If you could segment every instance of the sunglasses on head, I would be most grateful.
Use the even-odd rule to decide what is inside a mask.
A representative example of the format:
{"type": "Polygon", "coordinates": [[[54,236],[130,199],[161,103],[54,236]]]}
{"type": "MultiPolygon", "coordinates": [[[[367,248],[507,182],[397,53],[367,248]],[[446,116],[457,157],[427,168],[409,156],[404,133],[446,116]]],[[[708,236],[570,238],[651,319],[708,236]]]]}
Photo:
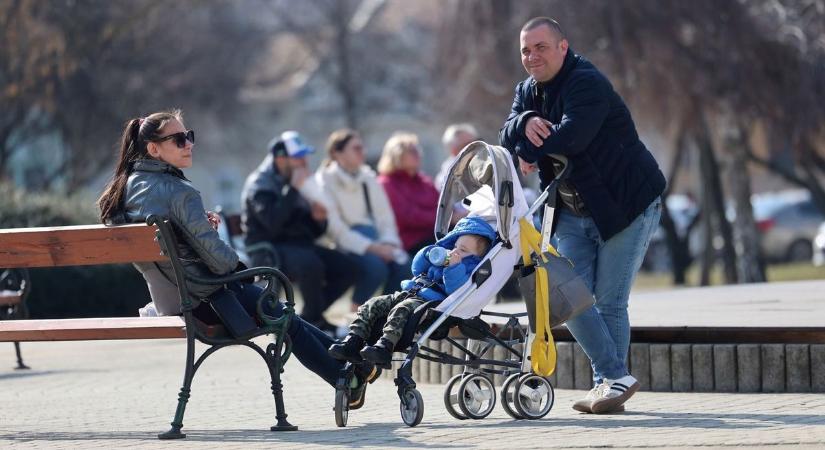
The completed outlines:
{"type": "Polygon", "coordinates": [[[168,140],[173,139],[176,146],[182,150],[185,146],[187,140],[193,144],[195,143],[194,130],[188,130],[188,131],[171,134],[154,140],[154,142],[162,142],[168,140]]]}

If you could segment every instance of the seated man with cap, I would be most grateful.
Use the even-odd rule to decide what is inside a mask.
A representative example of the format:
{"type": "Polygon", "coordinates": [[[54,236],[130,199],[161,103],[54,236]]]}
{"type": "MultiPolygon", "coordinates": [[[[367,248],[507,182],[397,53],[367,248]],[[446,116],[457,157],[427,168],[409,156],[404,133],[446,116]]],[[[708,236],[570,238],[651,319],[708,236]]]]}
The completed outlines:
{"type": "Polygon", "coordinates": [[[276,267],[297,285],[305,302],[301,314],[303,319],[325,331],[334,333],[336,328],[324,319],[322,313],[360,277],[359,266],[349,255],[314,244],[316,239],[323,235],[327,226],[327,210],[308,169],[306,156],[315,150],[306,144],[296,131],[286,131],[273,139],[268,146],[269,153],[257,169],[248,176],[242,192],[242,224],[245,234],[246,250],[254,266],[265,266],[276,267]]]}

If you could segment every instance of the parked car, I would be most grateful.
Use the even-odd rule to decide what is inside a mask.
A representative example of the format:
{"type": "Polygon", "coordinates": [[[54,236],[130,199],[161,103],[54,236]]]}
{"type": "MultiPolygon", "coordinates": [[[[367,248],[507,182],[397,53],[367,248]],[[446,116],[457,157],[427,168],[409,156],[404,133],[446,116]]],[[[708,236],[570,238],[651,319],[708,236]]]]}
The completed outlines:
{"type": "Polygon", "coordinates": [[[762,235],[761,244],[764,258],[772,262],[788,262],[811,261],[813,253],[813,243],[821,224],[825,219],[825,215],[814,204],[808,191],[792,190],[775,193],[759,194],[752,197],[754,216],[758,228],[762,235]]]}

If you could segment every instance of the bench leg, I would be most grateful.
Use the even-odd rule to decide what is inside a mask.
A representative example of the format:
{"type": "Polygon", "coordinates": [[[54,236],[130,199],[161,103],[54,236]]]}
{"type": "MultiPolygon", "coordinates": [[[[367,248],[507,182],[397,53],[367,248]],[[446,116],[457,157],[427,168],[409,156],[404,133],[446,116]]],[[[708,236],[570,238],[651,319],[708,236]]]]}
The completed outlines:
{"type": "Polygon", "coordinates": [[[19,342],[14,342],[17,360],[17,366],[14,370],[21,370],[30,369],[30,367],[26,366],[23,361],[19,342]]]}
{"type": "Polygon", "coordinates": [[[267,347],[267,363],[271,377],[271,388],[275,400],[277,425],[270,427],[271,431],[296,431],[298,427],[290,424],[287,420],[287,416],[283,400],[283,389],[280,376],[283,371],[283,361],[281,357],[281,352],[284,346],[284,341],[283,334],[279,334],[276,339],[276,343],[270,343],[267,347]]]}
{"type": "Polygon", "coordinates": [[[184,380],[178,398],[178,403],[173,421],[171,423],[171,429],[164,433],[158,434],[158,438],[162,440],[177,439],[185,438],[187,435],[181,432],[186,405],[190,396],[191,389],[191,383],[195,372],[194,361],[194,355],[195,349],[194,338],[190,333],[187,337],[187,353],[184,380]]]}

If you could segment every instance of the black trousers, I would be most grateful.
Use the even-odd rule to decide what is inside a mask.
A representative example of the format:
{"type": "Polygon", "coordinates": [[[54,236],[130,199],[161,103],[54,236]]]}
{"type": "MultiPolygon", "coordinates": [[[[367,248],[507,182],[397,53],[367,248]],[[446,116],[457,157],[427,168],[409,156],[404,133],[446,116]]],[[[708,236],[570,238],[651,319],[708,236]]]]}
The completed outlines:
{"type": "Polygon", "coordinates": [[[322,313],[361,277],[361,265],[356,258],[338,251],[306,243],[278,243],[273,246],[278,255],[274,258],[269,254],[269,261],[265,252],[254,252],[249,255],[254,266],[274,266],[283,272],[298,288],[304,301],[304,305],[301,315],[307,322],[314,324],[322,322],[323,318],[322,313]]]}

